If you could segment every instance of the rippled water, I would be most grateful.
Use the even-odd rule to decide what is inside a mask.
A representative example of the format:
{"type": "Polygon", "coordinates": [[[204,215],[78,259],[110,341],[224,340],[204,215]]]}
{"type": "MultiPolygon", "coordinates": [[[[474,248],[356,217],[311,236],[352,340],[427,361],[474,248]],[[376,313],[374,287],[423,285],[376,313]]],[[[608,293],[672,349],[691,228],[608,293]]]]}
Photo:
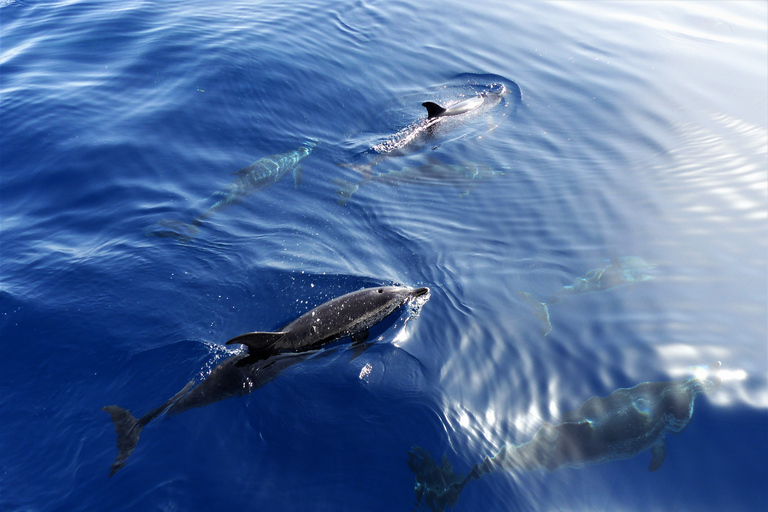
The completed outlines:
{"type": "Polygon", "coordinates": [[[666,459],[659,471],[648,473],[650,453],[575,469],[495,472],[465,486],[453,510],[760,510],[767,507],[768,329],[768,97],[768,10],[763,2],[482,3],[320,0],[304,2],[2,2],[0,200],[0,387],[0,508],[4,510],[413,510],[417,501],[407,453],[417,444],[462,474],[506,443],[521,444],[586,401],[636,384],[690,377],[695,368],[721,361],[723,381],[717,390],[697,398],[691,423],[681,434],[668,436],[666,459]],[[431,299],[418,310],[406,308],[373,331],[374,345],[360,355],[342,343],[285,372],[262,390],[149,424],[124,470],[107,478],[116,453],[114,429],[101,407],[116,403],[140,415],[167,400],[190,380],[202,378],[231,352],[223,343],[244,331],[276,329],[325,300],[362,287],[389,283],[431,287],[431,299]],[[149,236],[159,222],[187,223],[204,213],[236,179],[236,170],[315,140],[297,188],[291,175],[207,216],[189,240],[149,236]],[[404,153],[379,154],[426,116],[422,101],[450,104],[503,85],[511,91],[501,102],[422,137],[404,153]],[[551,301],[551,295],[630,256],[647,262],[649,279],[551,301]],[[539,302],[548,302],[550,332],[543,321],[539,302]]]}

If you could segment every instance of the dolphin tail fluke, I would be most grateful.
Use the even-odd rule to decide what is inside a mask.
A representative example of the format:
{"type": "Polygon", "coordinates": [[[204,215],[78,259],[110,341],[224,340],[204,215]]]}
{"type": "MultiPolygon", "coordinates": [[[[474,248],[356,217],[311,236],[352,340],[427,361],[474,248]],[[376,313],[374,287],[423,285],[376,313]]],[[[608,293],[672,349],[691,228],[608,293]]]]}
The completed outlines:
{"type": "Polygon", "coordinates": [[[336,190],[336,194],[340,197],[337,199],[337,203],[342,206],[346,204],[349,199],[359,188],[359,184],[350,182],[342,179],[337,178],[333,180],[334,184],[340,187],[336,190]]]}
{"type": "Polygon", "coordinates": [[[114,405],[112,406],[107,406],[102,409],[110,415],[114,425],[117,438],[118,455],[111,467],[110,477],[113,475],[126,464],[128,458],[138,443],[140,433],[144,425],[127,410],[114,405]]]}
{"type": "Polygon", "coordinates": [[[551,332],[552,328],[548,306],[547,304],[539,301],[532,295],[527,292],[518,292],[518,296],[521,298],[534,308],[535,315],[542,323],[542,332],[543,336],[547,336],[551,332]]]}
{"type": "Polygon", "coordinates": [[[433,459],[428,451],[415,445],[408,453],[408,464],[410,469],[415,476],[414,490],[416,494],[416,504],[417,508],[422,504],[426,505],[431,511],[443,511],[447,507],[454,508],[463,489],[469,481],[480,477],[473,471],[463,477],[455,473],[448,458],[445,454],[440,465],[433,459]]]}

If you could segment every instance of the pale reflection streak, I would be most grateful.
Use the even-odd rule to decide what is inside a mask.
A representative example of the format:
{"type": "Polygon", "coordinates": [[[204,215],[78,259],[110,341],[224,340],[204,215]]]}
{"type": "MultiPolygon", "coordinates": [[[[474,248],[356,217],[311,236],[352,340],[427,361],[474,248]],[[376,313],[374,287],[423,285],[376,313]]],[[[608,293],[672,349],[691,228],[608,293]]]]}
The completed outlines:
{"type": "Polygon", "coordinates": [[[677,127],[682,139],[678,148],[670,152],[673,159],[671,168],[666,164],[657,167],[663,183],[672,184],[667,178],[669,173],[676,175],[674,195],[674,200],[682,202],[685,210],[713,222],[722,223],[743,218],[754,220],[768,219],[765,168],[764,164],[768,151],[765,144],[768,134],[766,129],[723,114],[712,114],[707,121],[710,126],[692,123],[677,127]],[[722,203],[731,211],[732,215],[723,215],[722,203]],[[706,195],[718,201],[705,200],[706,195]]]}
{"type": "Polygon", "coordinates": [[[700,378],[708,376],[716,377],[723,383],[716,392],[709,397],[709,401],[718,406],[732,406],[738,404],[747,404],[754,408],[768,409],[768,389],[760,383],[762,377],[756,376],[751,377],[746,369],[730,367],[727,363],[732,357],[731,352],[726,345],[704,345],[698,346],[681,343],[676,343],[655,347],[671,378],[679,378],[693,374],[700,378]],[[711,371],[708,366],[690,366],[690,361],[714,361],[717,360],[727,362],[716,372],[711,371]]]}
{"type": "Polygon", "coordinates": [[[429,292],[425,295],[418,297],[406,305],[408,313],[404,320],[401,328],[397,332],[392,341],[393,345],[399,348],[404,344],[412,337],[412,333],[407,327],[409,322],[418,317],[424,304],[431,298],[431,292],[429,292]]]}

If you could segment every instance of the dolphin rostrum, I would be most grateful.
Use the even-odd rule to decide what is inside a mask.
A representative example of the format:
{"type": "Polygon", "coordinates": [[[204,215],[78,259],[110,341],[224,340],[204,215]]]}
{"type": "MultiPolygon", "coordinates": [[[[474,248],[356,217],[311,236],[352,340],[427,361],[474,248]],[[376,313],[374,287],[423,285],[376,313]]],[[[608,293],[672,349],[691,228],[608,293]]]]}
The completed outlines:
{"type": "MultiPolygon", "coordinates": [[[[649,449],[652,453],[649,471],[656,471],[662,466],[666,452],[665,438],[668,433],[680,433],[692,420],[695,397],[716,389],[720,381],[716,374],[711,381],[701,376],[672,381],[642,383],[634,387],[618,389],[606,397],[592,397],[575,410],[564,414],[559,424],[545,423],[529,442],[517,446],[505,443],[496,454],[475,465],[464,479],[454,473],[450,463],[445,456],[440,467],[425,450],[415,446],[409,454],[409,466],[416,476],[415,492],[419,501],[423,501],[433,511],[442,511],[447,506],[454,506],[459,494],[469,481],[497,469],[519,471],[541,469],[550,471],[566,467],[577,468],[592,464],[633,457],[649,449]]],[[[717,371],[721,365],[718,361],[710,370],[717,371]]]]}
{"type": "Polygon", "coordinates": [[[197,233],[204,220],[216,212],[240,203],[247,197],[258,190],[266,188],[278,182],[289,172],[293,174],[295,188],[299,187],[302,177],[301,161],[311,153],[318,143],[315,139],[310,139],[295,150],[263,157],[252,164],[233,173],[236,179],[224,189],[214,194],[215,203],[189,223],[168,219],[159,221],[156,228],[147,232],[147,236],[170,237],[186,242],[192,240],[197,233]]]}
{"type": "Polygon", "coordinates": [[[536,316],[543,322],[542,331],[545,336],[550,333],[552,328],[550,318],[549,306],[561,301],[565,297],[613,289],[653,279],[655,277],[647,272],[656,266],[647,262],[643,258],[635,256],[613,257],[607,266],[590,270],[582,277],[577,277],[571,285],[566,285],[554,292],[546,302],[540,302],[531,294],[527,292],[517,292],[519,296],[534,308],[536,316]]]}
{"type": "Polygon", "coordinates": [[[422,302],[428,300],[429,287],[414,288],[393,286],[384,286],[363,289],[338,297],[307,312],[278,331],[270,333],[256,332],[244,334],[231,339],[227,344],[241,343],[248,346],[248,353],[242,352],[228,358],[215,367],[207,377],[199,382],[191,381],[180,391],[166,402],[136,419],[128,410],[114,405],[102,408],[111,416],[117,436],[118,455],[111,467],[110,477],[124,466],[138,442],[141,431],[150,422],[161,415],[172,416],[196,407],[202,407],[230,397],[248,394],[273,380],[284,370],[307,359],[317,349],[337,339],[349,337],[355,342],[363,342],[367,337],[368,330],[404,304],[420,297],[422,302]]]}

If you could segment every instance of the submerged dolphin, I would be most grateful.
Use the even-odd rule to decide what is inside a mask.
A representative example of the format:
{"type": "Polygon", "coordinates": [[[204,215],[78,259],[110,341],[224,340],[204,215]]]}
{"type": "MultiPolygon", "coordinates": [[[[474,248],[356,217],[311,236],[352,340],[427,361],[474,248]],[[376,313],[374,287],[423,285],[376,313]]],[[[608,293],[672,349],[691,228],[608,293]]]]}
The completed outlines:
{"type": "MultiPolygon", "coordinates": [[[[352,168],[358,171],[364,178],[370,176],[374,167],[388,158],[411,154],[421,148],[439,133],[459,126],[463,117],[475,113],[485,112],[502,102],[503,98],[511,93],[511,89],[503,84],[496,84],[487,90],[479,93],[472,97],[444,107],[432,102],[425,102],[421,104],[427,109],[427,118],[423,118],[406,127],[385,141],[372,147],[371,151],[376,154],[370,161],[361,165],[347,164],[340,165],[352,168]]],[[[516,94],[520,95],[518,87],[516,94]]]]}
{"type": "Polygon", "coordinates": [[[582,277],[577,277],[571,285],[566,285],[552,294],[547,302],[540,302],[528,292],[517,292],[519,296],[535,308],[536,316],[543,322],[543,332],[545,337],[552,329],[550,320],[549,305],[556,303],[569,296],[608,290],[653,279],[647,272],[655,268],[655,265],[648,263],[642,258],[636,256],[612,257],[608,266],[590,270],[582,277]]]}
{"type": "Polygon", "coordinates": [[[413,167],[404,167],[399,170],[364,177],[356,182],[352,182],[337,178],[333,181],[339,188],[335,191],[339,198],[337,202],[343,206],[351,196],[362,186],[367,183],[382,183],[392,185],[403,183],[425,184],[439,186],[453,186],[461,189],[461,197],[468,195],[483,180],[504,174],[510,169],[503,166],[501,171],[482,163],[466,162],[458,164],[446,164],[430,156],[426,164],[413,167]]]}
{"type": "Polygon", "coordinates": [[[166,402],[136,419],[128,410],[114,405],[102,408],[111,416],[117,436],[118,455],[111,467],[110,477],[125,465],[128,458],[136,446],[143,428],[160,415],[176,415],[192,408],[205,406],[227,398],[248,394],[276,378],[283,370],[308,358],[313,351],[337,339],[349,337],[358,342],[366,340],[368,330],[404,304],[429,293],[427,287],[417,288],[386,286],[363,289],[338,297],[311,310],[276,332],[270,333],[256,332],[244,334],[231,339],[227,344],[240,343],[247,345],[250,352],[231,356],[215,367],[205,379],[198,383],[191,381],[180,391],[166,402]]]}
{"type": "MultiPolygon", "coordinates": [[[[545,423],[529,442],[518,446],[506,444],[494,455],[475,465],[466,477],[457,476],[445,456],[440,467],[425,450],[415,447],[409,454],[409,466],[416,476],[415,489],[418,501],[423,501],[433,511],[443,511],[446,505],[454,506],[462,489],[470,481],[497,469],[516,470],[530,470],[541,469],[550,471],[566,467],[580,467],[614,460],[630,458],[650,449],[652,453],[649,471],[656,471],[662,466],[666,452],[665,436],[669,433],[680,433],[691,422],[695,398],[703,393],[712,391],[720,384],[719,378],[694,377],[675,381],[643,383],[631,388],[616,390],[605,398],[592,397],[574,411],[564,414],[560,424],[545,423]]],[[[718,362],[713,369],[720,368],[718,362]]]]}
{"type": "Polygon", "coordinates": [[[157,223],[157,228],[147,232],[147,236],[168,237],[176,238],[181,241],[190,241],[197,233],[204,220],[216,212],[241,202],[256,191],[270,186],[278,182],[291,171],[294,178],[294,188],[299,187],[302,177],[301,161],[309,155],[317,145],[317,140],[310,139],[295,150],[263,157],[252,164],[233,173],[237,178],[224,189],[214,193],[215,203],[189,223],[167,219],[162,220],[157,223]]]}

